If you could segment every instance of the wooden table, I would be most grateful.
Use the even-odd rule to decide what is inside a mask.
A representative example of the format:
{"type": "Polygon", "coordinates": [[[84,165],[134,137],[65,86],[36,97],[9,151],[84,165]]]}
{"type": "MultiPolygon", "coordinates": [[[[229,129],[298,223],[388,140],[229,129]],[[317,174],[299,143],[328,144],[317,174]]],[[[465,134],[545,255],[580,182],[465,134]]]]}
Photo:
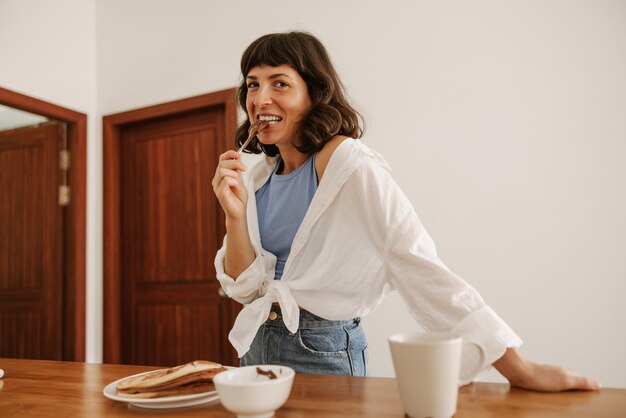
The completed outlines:
{"type": "MultiPolygon", "coordinates": [[[[154,367],[92,364],[65,362],[7,359],[0,358],[0,368],[5,369],[5,377],[0,380],[0,418],[25,417],[142,417],[148,415],[191,417],[235,417],[216,402],[182,409],[158,410],[141,409],[107,399],[102,393],[103,388],[112,381],[133,374],[155,369],[154,367]]],[[[516,417],[626,417],[626,389],[604,389],[599,392],[570,392],[555,394],[536,393],[512,388],[505,384],[477,383],[461,387],[456,418],[516,417]]],[[[404,417],[395,379],[312,375],[296,375],[291,395],[285,406],[277,411],[276,417],[376,417],[404,417]]]]}

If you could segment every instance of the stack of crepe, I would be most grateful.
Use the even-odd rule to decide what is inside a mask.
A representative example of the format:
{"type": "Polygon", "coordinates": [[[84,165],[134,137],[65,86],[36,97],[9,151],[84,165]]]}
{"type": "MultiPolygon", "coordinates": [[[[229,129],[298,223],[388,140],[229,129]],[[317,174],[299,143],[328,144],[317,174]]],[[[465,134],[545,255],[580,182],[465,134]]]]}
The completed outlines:
{"type": "Polygon", "coordinates": [[[220,364],[203,360],[197,360],[192,362],[167,369],[163,369],[136,376],[132,376],[122,380],[116,384],[116,388],[119,396],[131,398],[154,398],[172,396],[186,395],[214,390],[213,378],[217,373],[227,370],[220,364]]]}

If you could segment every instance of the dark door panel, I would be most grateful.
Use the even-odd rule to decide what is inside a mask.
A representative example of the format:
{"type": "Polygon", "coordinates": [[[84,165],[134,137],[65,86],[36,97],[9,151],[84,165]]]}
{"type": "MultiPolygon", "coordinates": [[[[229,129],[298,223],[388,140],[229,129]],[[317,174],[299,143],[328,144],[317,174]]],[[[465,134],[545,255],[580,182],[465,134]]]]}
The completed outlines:
{"type": "Polygon", "coordinates": [[[168,366],[199,359],[206,359],[234,365],[236,357],[226,338],[233,321],[232,301],[219,297],[213,259],[223,236],[222,215],[211,185],[219,154],[224,151],[225,115],[221,105],[122,126],[120,131],[121,155],[120,161],[121,289],[121,363],[168,366]]]}
{"type": "Polygon", "coordinates": [[[58,124],[50,123],[36,127],[0,132],[0,357],[62,360],[63,353],[63,207],[59,205],[58,194],[60,180],[59,153],[63,138],[63,127],[58,124]]]}

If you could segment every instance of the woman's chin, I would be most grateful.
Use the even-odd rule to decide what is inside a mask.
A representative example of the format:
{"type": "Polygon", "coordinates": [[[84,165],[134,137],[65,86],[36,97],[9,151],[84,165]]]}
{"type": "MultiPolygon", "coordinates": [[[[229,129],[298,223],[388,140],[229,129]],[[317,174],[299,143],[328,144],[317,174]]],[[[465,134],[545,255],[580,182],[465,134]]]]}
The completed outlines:
{"type": "Polygon", "coordinates": [[[258,141],[265,145],[276,145],[280,142],[280,138],[279,138],[275,135],[273,135],[265,133],[260,133],[262,134],[257,135],[258,141]]]}

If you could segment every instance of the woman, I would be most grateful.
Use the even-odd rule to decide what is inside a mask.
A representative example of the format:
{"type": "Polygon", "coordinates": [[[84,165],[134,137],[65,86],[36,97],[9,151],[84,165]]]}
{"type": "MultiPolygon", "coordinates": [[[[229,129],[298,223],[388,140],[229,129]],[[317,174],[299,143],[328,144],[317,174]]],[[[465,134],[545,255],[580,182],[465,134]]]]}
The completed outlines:
{"type": "MultiPolygon", "coordinates": [[[[237,99],[249,118],[237,129],[237,146],[243,145],[251,124],[263,120],[270,122],[247,147],[246,152],[264,153],[267,157],[250,170],[245,181],[241,173],[248,171],[235,150],[221,155],[212,185],[226,216],[227,237],[215,260],[218,279],[227,294],[245,305],[229,336],[244,365],[269,363],[290,365],[298,372],[367,375],[367,345],[359,319],[375,308],[389,291],[397,290],[420,325],[429,330],[451,330],[469,340],[481,343],[486,348],[487,358],[513,385],[536,390],[598,389],[600,384],[560,367],[536,364],[522,357],[517,350],[522,341],[495,312],[485,304],[478,292],[448,269],[438,258],[432,241],[418,219],[411,204],[392,179],[385,160],[358,140],[362,133],[359,115],[347,101],[341,84],[323,45],[309,33],[294,32],[265,35],[251,44],[242,56],[241,69],[244,79],[237,99]]],[[[462,384],[472,380],[463,370],[471,370],[476,359],[463,358],[462,384]]]]}

